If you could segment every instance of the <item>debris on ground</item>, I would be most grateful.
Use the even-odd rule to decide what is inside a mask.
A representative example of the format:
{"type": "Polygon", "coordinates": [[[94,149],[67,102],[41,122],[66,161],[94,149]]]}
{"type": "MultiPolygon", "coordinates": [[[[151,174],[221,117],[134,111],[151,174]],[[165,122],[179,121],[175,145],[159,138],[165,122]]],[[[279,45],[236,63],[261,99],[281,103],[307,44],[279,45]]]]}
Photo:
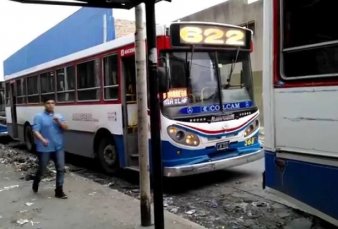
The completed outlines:
{"type": "Polygon", "coordinates": [[[40,224],[40,222],[38,222],[30,221],[31,225],[33,226],[37,224],[40,224]]]}
{"type": "Polygon", "coordinates": [[[25,203],[26,206],[31,206],[35,203],[29,202],[25,203]]]}
{"type": "Polygon", "coordinates": [[[23,225],[30,222],[28,219],[19,219],[18,221],[17,219],[17,224],[22,225],[23,225]]]}
{"type": "MultiPolygon", "coordinates": [[[[28,153],[24,149],[19,149],[23,146],[18,143],[13,145],[13,146],[17,148],[11,148],[4,145],[0,143],[0,163],[7,165],[13,165],[16,171],[23,173],[21,179],[26,181],[34,179],[35,175],[38,165],[38,159],[36,154],[28,153]]],[[[56,171],[54,165],[52,161],[50,161],[47,167],[46,172],[42,181],[47,182],[55,180],[56,171]]],[[[70,172],[70,168],[68,166],[64,168],[66,172],[70,172]]]]}
{"type": "MultiPolygon", "coordinates": [[[[165,209],[170,212],[181,216],[210,229],[231,228],[276,229],[285,228],[310,228],[323,229],[328,227],[322,226],[322,221],[315,217],[288,207],[269,199],[246,192],[234,187],[235,186],[247,185],[246,182],[239,179],[232,183],[225,180],[217,180],[212,177],[229,176],[225,173],[220,172],[209,175],[203,176],[196,179],[184,179],[181,183],[177,182],[170,186],[172,191],[165,189],[164,200],[163,204],[165,209]],[[196,183],[204,183],[196,187],[196,183]]],[[[81,176],[85,179],[89,179],[133,197],[139,199],[140,194],[138,174],[134,175],[127,173],[123,175],[109,176],[95,170],[77,166],[68,163],[65,169],[66,172],[75,173],[81,176]]],[[[27,152],[19,147],[13,148],[0,144],[0,163],[10,166],[14,166],[16,170],[22,174],[21,179],[30,180],[34,178],[34,174],[37,168],[37,156],[27,152]]],[[[52,161],[48,166],[47,172],[43,181],[48,182],[55,180],[55,169],[52,161]]],[[[33,226],[40,223],[35,222],[26,215],[21,215],[19,220],[12,222],[22,225],[30,222],[33,226]]],[[[14,185],[0,188],[0,192],[18,187],[18,185],[14,185]]],[[[260,190],[260,184],[252,183],[252,187],[260,190]]],[[[88,196],[94,196],[97,192],[90,192],[88,196]]],[[[31,199],[32,203],[27,202],[25,206],[32,205],[34,201],[31,199]]],[[[25,214],[26,210],[21,213],[25,214]]]]}
{"type": "Polygon", "coordinates": [[[5,191],[7,191],[15,188],[19,188],[19,185],[13,185],[11,186],[7,186],[1,189],[0,188],[0,192],[5,191]]]}

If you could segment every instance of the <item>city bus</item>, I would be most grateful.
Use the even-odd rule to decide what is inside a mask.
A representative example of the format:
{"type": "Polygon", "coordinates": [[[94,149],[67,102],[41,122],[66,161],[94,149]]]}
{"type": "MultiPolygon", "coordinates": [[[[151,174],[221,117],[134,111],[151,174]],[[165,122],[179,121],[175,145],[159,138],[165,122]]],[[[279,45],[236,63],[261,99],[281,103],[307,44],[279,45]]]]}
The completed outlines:
{"type": "MultiPolygon", "coordinates": [[[[159,80],[165,89],[160,91],[161,105],[161,138],[164,175],[169,177],[189,175],[217,170],[247,163],[262,158],[264,154],[258,137],[260,124],[259,119],[259,111],[253,99],[253,84],[250,57],[252,49],[252,31],[242,27],[212,23],[181,23],[172,23],[171,28],[158,27],[157,32],[159,80]]],[[[9,133],[12,137],[24,142],[29,150],[35,149],[32,134],[32,120],[34,115],[42,110],[41,98],[55,99],[57,112],[63,114],[70,128],[65,133],[65,150],[70,153],[92,158],[97,158],[104,170],[110,174],[121,168],[138,169],[137,130],[137,115],[134,35],[117,39],[5,76],[7,105],[6,114],[9,133]]]]}
{"type": "Polygon", "coordinates": [[[265,157],[265,163],[264,184],[266,189],[286,199],[290,204],[324,219],[334,225],[338,225],[338,143],[336,138],[338,129],[338,32],[335,21],[332,17],[338,8],[336,1],[314,0],[274,0],[272,1],[264,1],[264,52],[263,73],[264,123],[265,139],[264,143],[265,157]]]}

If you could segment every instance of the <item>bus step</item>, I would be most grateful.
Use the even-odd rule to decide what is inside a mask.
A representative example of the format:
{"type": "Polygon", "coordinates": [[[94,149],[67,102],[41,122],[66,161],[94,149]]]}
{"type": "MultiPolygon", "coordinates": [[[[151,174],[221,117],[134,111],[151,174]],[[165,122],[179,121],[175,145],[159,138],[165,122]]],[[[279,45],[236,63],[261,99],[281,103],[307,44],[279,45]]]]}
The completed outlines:
{"type": "Polygon", "coordinates": [[[139,156],[139,154],[135,153],[136,154],[131,154],[130,157],[133,158],[138,158],[139,156]]]}
{"type": "Polygon", "coordinates": [[[139,167],[137,166],[129,166],[125,168],[133,171],[139,171],[139,167]]]}

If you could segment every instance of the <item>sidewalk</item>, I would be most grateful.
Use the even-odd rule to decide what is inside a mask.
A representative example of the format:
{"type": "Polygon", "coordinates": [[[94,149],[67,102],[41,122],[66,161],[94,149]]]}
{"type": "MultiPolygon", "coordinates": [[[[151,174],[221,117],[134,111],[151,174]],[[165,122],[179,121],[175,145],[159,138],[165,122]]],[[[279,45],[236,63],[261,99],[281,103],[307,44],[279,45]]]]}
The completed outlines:
{"type": "MultiPolygon", "coordinates": [[[[62,200],[54,198],[54,181],[46,182],[41,182],[38,194],[34,194],[31,189],[31,181],[20,180],[20,173],[14,171],[13,167],[0,164],[0,229],[18,228],[65,229],[91,229],[95,228],[104,229],[129,229],[140,228],[140,208],[139,201],[133,198],[114,190],[72,173],[67,173],[65,180],[65,191],[69,196],[69,200],[62,200]]],[[[202,229],[205,228],[171,213],[165,211],[165,229],[202,229]]],[[[146,228],[154,228],[153,226],[146,228]]]]}

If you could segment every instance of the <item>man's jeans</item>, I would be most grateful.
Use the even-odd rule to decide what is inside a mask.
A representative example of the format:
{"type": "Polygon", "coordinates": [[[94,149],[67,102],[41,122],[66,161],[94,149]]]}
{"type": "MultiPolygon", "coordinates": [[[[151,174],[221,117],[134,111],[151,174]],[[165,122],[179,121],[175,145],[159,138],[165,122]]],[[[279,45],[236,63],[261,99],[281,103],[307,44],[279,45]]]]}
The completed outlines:
{"type": "Polygon", "coordinates": [[[64,182],[64,171],[65,159],[64,154],[65,154],[63,150],[59,150],[61,151],[49,152],[38,152],[39,163],[34,182],[38,184],[40,182],[41,178],[45,173],[49,161],[51,158],[54,162],[56,170],[56,187],[62,187],[64,182]]]}

